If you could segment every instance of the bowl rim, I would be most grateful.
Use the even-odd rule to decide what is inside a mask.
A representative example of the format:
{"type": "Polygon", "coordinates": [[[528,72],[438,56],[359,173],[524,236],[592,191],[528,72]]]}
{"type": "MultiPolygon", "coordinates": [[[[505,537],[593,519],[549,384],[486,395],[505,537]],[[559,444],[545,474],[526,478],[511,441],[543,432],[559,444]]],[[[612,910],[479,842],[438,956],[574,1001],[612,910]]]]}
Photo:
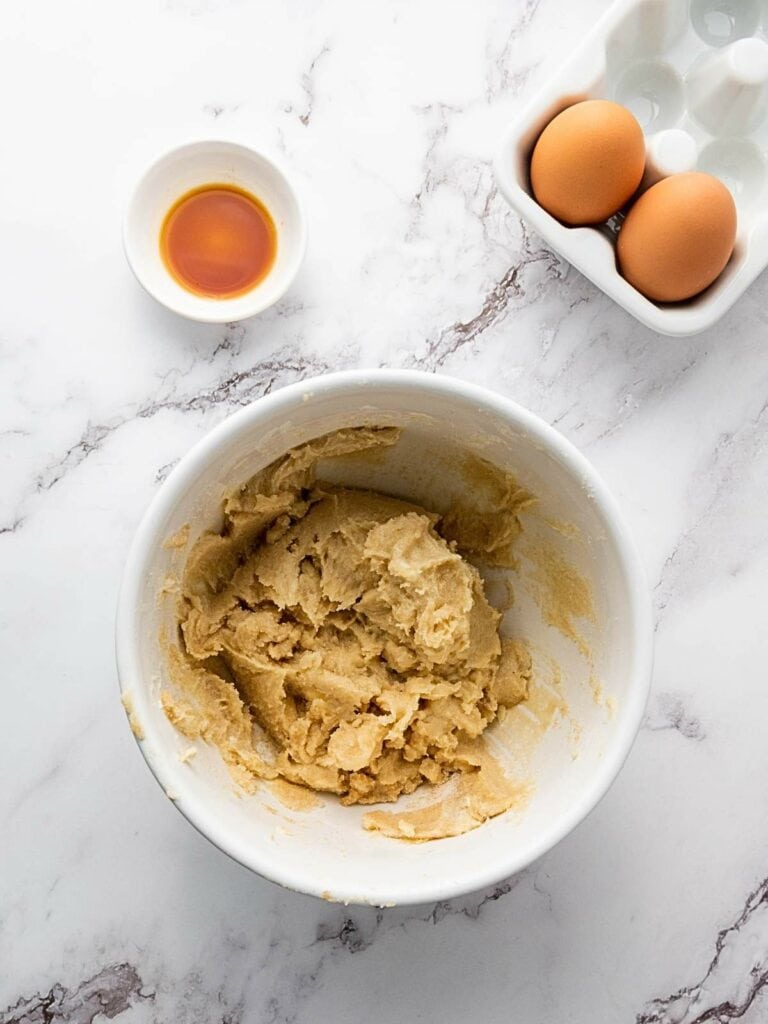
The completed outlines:
{"type": "Polygon", "coordinates": [[[122,243],[126,260],[136,279],[146,293],[165,308],[187,319],[202,323],[233,323],[248,319],[271,307],[281,299],[296,279],[306,254],[308,235],[306,210],[292,179],[282,162],[269,153],[236,137],[208,136],[199,138],[192,138],[163,150],[148,164],[135,181],[124,204],[122,220],[122,243]],[[257,159],[264,162],[282,183],[296,211],[295,223],[297,238],[281,285],[268,293],[260,291],[258,284],[250,291],[232,298],[212,300],[209,308],[202,304],[197,305],[203,297],[189,293],[189,306],[183,288],[176,298],[159,294],[150,284],[144,272],[144,261],[131,242],[136,202],[157,170],[166,162],[196,150],[204,150],[223,146],[236,150],[246,159],[257,159]],[[243,312],[233,312],[234,303],[242,306],[243,312]]]}
{"type": "MultiPolygon", "coordinates": [[[[413,885],[389,884],[371,895],[334,886],[333,900],[338,902],[382,906],[421,904],[450,899],[490,887],[528,867],[562,840],[593,811],[615,780],[628,755],[641,724],[649,692],[653,654],[653,630],[650,594],[639,555],[615,499],[585,456],[557,430],[535,414],[500,393],[454,377],[417,370],[379,369],[340,371],[295,382],[232,413],[200,439],[177,464],[155,494],[141,520],[129,550],[118,597],[115,640],[119,686],[123,697],[145,693],[135,626],[150,554],[176,501],[202,470],[237,434],[301,404],[318,394],[398,388],[415,392],[425,390],[469,399],[522,429],[560,461],[588,493],[601,515],[609,539],[614,545],[627,588],[629,627],[635,643],[626,694],[616,713],[613,737],[589,784],[563,817],[524,848],[518,848],[470,876],[415,879],[413,885]]],[[[323,882],[286,868],[265,846],[250,846],[219,823],[202,801],[188,800],[183,795],[171,801],[198,831],[232,859],[265,878],[297,892],[328,898],[323,882]]],[[[166,793],[171,783],[165,772],[166,754],[134,736],[151,772],[166,793]]]]}

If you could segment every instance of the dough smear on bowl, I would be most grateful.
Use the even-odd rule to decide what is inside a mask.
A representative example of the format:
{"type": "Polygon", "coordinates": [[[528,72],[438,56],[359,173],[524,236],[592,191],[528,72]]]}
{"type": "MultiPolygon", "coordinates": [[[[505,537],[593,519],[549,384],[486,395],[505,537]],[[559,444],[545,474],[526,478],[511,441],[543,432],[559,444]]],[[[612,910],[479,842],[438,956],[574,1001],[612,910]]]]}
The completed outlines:
{"type": "MultiPolygon", "coordinates": [[[[500,614],[488,603],[479,571],[461,554],[461,530],[453,521],[448,539],[442,535],[440,515],[385,494],[317,482],[317,461],[395,445],[401,431],[387,426],[342,429],[291,450],[224,500],[222,530],[201,535],[191,550],[184,569],[178,606],[179,639],[169,652],[175,691],[162,694],[167,716],[185,735],[215,744],[240,783],[252,790],[257,779],[278,779],[337,795],[345,805],[393,801],[427,783],[436,785],[461,774],[462,813],[437,831],[434,813],[422,832],[412,810],[402,830],[395,815],[369,815],[365,827],[417,839],[465,831],[520,801],[520,782],[506,785],[484,746],[483,733],[501,711],[526,699],[531,662],[523,645],[499,637],[500,614]]],[[[471,536],[490,534],[476,527],[471,536]]]]}

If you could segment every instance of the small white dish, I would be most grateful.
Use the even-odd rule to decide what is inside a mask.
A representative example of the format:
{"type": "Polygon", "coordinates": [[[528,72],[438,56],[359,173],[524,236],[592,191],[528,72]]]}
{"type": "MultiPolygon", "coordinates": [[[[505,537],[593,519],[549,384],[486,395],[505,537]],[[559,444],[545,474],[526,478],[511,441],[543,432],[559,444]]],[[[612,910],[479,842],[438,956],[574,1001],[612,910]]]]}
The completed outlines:
{"type": "MultiPolygon", "coordinates": [[[[291,385],[236,412],[203,438],[179,463],[159,489],[138,530],[126,564],[117,617],[116,643],[119,680],[141,751],[164,790],[194,826],[231,857],[265,877],[290,888],[340,902],[384,905],[421,903],[454,897],[495,884],[532,863],[579,824],[600,800],[620,770],[640,725],[648,692],[652,652],[652,625],[649,596],[640,562],[616,504],[588,461],[557,430],[505,397],[450,377],[411,371],[346,371],[291,385]],[[550,538],[592,588],[596,612],[591,638],[592,659],[543,619],[524,574],[515,574],[510,630],[546,654],[541,664],[546,678],[550,656],[561,666],[563,696],[579,724],[578,747],[566,720],[548,732],[531,765],[532,800],[521,816],[510,810],[467,834],[432,842],[408,843],[363,830],[361,818],[367,807],[343,807],[334,796],[323,796],[315,809],[293,814],[262,785],[251,797],[238,790],[215,750],[200,743],[195,757],[188,759],[189,742],[167,721],[159,697],[167,682],[167,658],[159,634],[174,635],[175,599],[158,601],[159,590],[180,573],[190,547],[204,530],[220,525],[221,497],[291,447],[336,429],[364,423],[400,424],[404,429],[400,443],[376,461],[346,459],[326,468],[323,477],[348,486],[374,487],[442,511],[467,483],[457,469],[460,452],[474,451],[511,472],[537,495],[542,516],[555,525],[550,538]],[[172,547],[163,544],[172,535],[181,539],[172,547]]],[[[506,741],[498,730],[494,741],[501,749],[506,741]]]]}
{"type": "Polygon", "coordinates": [[[306,247],[306,222],[301,203],[285,172],[270,158],[249,146],[227,140],[201,140],[173,148],[152,164],[139,181],[128,204],[123,227],[124,246],[128,262],[141,285],[159,302],[180,315],[202,322],[227,323],[242,320],[261,312],[279,300],[292,283],[301,265],[306,247]],[[194,294],[177,282],[166,267],[160,251],[160,233],[165,216],[177,200],[196,187],[221,183],[235,185],[251,193],[262,202],[272,216],[277,232],[277,250],[274,264],[264,278],[245,294],[229,298],[212,298],[194,294]]]}

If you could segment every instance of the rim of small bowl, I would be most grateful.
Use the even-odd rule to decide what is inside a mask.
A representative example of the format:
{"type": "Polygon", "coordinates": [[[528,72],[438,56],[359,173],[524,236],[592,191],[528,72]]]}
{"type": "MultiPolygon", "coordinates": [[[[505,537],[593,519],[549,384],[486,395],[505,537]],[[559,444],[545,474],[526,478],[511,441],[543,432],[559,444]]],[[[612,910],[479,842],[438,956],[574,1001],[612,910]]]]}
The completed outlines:
{"type": "Polygon", "coordinates": [[[239,139],[222,136],[188,140],[163,151],[147,166],[136,181],[125,204],[122,222],[122,234],[123,248],[127,262],[136,279],[147,294],[165,308],[187,319],[202,323],[234,323],[255,316],[277,303],[294,283],[305,257],[308,237],[307,217],[303,202],[291,178],[280,161],[264,151],[239,139]],[[192,303],[198,303],[202,297],[191,294],[187,306],[183,290],[174,297],[160,295],[149,283],[144,272],[144,261],[133,249],[130,239],[136,201],[157,169],[170,158],[179,157],[190,151],[223,145],[239,150],[249,158],[256,158],[267,164],[282,182],[296,209],[297,242],[293,247],[293,255],[282,286],[267,297],[257,283],[252,290],[234,298],[210,300],[209,310],[202,304],[192,309],[192,303]],[[243,312],[232,313],[233,303],[243,303],[243,312]],[[243,302],[250,298],[250,303],[243,302]]]}
{"type": "MultiPolygon", "coordinates": [[[[630,629],[636,643],[628,688],[616,714],[616,728],[609,747],[589,783],[564,816],[525,848],[512,850],[508,857],[460,878],[435,878],[408,888],[394,886],[386,891],[368,894],[334,887],[333,902],[383,906],[422,904],[454,898],[492,886],[526,868],[560,842],[592,812],[618,776],[638,733],[649,693],[653,653],[653,634],[650,595],[639,556],[615,499],[588,460],[565,437],[543,419],[499,393],[452,377],[413,370],[348,370],[295,382],[231,414],[202,438],[183,457],[157,491],[141,521],[129,550],[119,595],[116,620],[116,657],[121,694],[144,694],[135,624],[150,554],[159,537],[168,512],[204,466],[240,432],[317,396],[335,391],[399,387],[408,390],[461,395],[521,428],[565,465],[600,511],[606,530],[617,551],[628,592],[630,629]]],[[[203,802],[182,794],[172,802],[188,821],[223,853],[258,874],[291,890],[320,897],[327,891],[322,881],[284,868],[277,856],[270,856],[268,845],[252,847],[220,824],[203,802]]],[[[137,739],[138,746],[155,778],[164,790],[171,784],[163,769],[167,755],[137,739]]]]}

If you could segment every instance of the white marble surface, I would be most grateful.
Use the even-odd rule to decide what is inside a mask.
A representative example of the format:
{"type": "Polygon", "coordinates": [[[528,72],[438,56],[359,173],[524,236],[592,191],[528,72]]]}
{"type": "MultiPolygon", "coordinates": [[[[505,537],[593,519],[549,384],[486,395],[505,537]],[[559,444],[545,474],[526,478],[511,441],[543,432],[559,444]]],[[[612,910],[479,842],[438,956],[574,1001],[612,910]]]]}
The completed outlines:
{"type": "Polygon", "coordinates": [[[768,438],[768,275],[763,275],[717,329],[677,342],[650,334],[531,237],[495,194],[488,163],[506,119],[561,61],[603,8],[603,0],[379,0],[312,0],[291,4],[270,0],[16,0],[3,6],[0,59],[3,96],[0,144],[0,530],[3,741],[0,750],[0,1022],[238,1022],[324,1024],[483,1021],[664,1024],[768,1021],[768,712],[766,611],[768,438]],[[647,722],[617,783],[589,821],[532,868],[494,890],[445,905],[384,911],[339,908],[280,890],[224,858],[182,819],[155,784],[133,743],[117,698],[112,633],[117,586],[130,538],[157,484],[188,446],[233,409],[292,380],[336,367],[417,366],[495,387],[547,418],[587,453],[617,495],[636,536],[655,596],[658,656],[647,722]],[[157,307],[132,280],[120,248],[120,212],[127,188],[145,158],[177,138],[234,131],[283,153],[307,202],[311,245],[299,282],[277,308],[245,325],[222,328],[188,324],[157,307]]]}

